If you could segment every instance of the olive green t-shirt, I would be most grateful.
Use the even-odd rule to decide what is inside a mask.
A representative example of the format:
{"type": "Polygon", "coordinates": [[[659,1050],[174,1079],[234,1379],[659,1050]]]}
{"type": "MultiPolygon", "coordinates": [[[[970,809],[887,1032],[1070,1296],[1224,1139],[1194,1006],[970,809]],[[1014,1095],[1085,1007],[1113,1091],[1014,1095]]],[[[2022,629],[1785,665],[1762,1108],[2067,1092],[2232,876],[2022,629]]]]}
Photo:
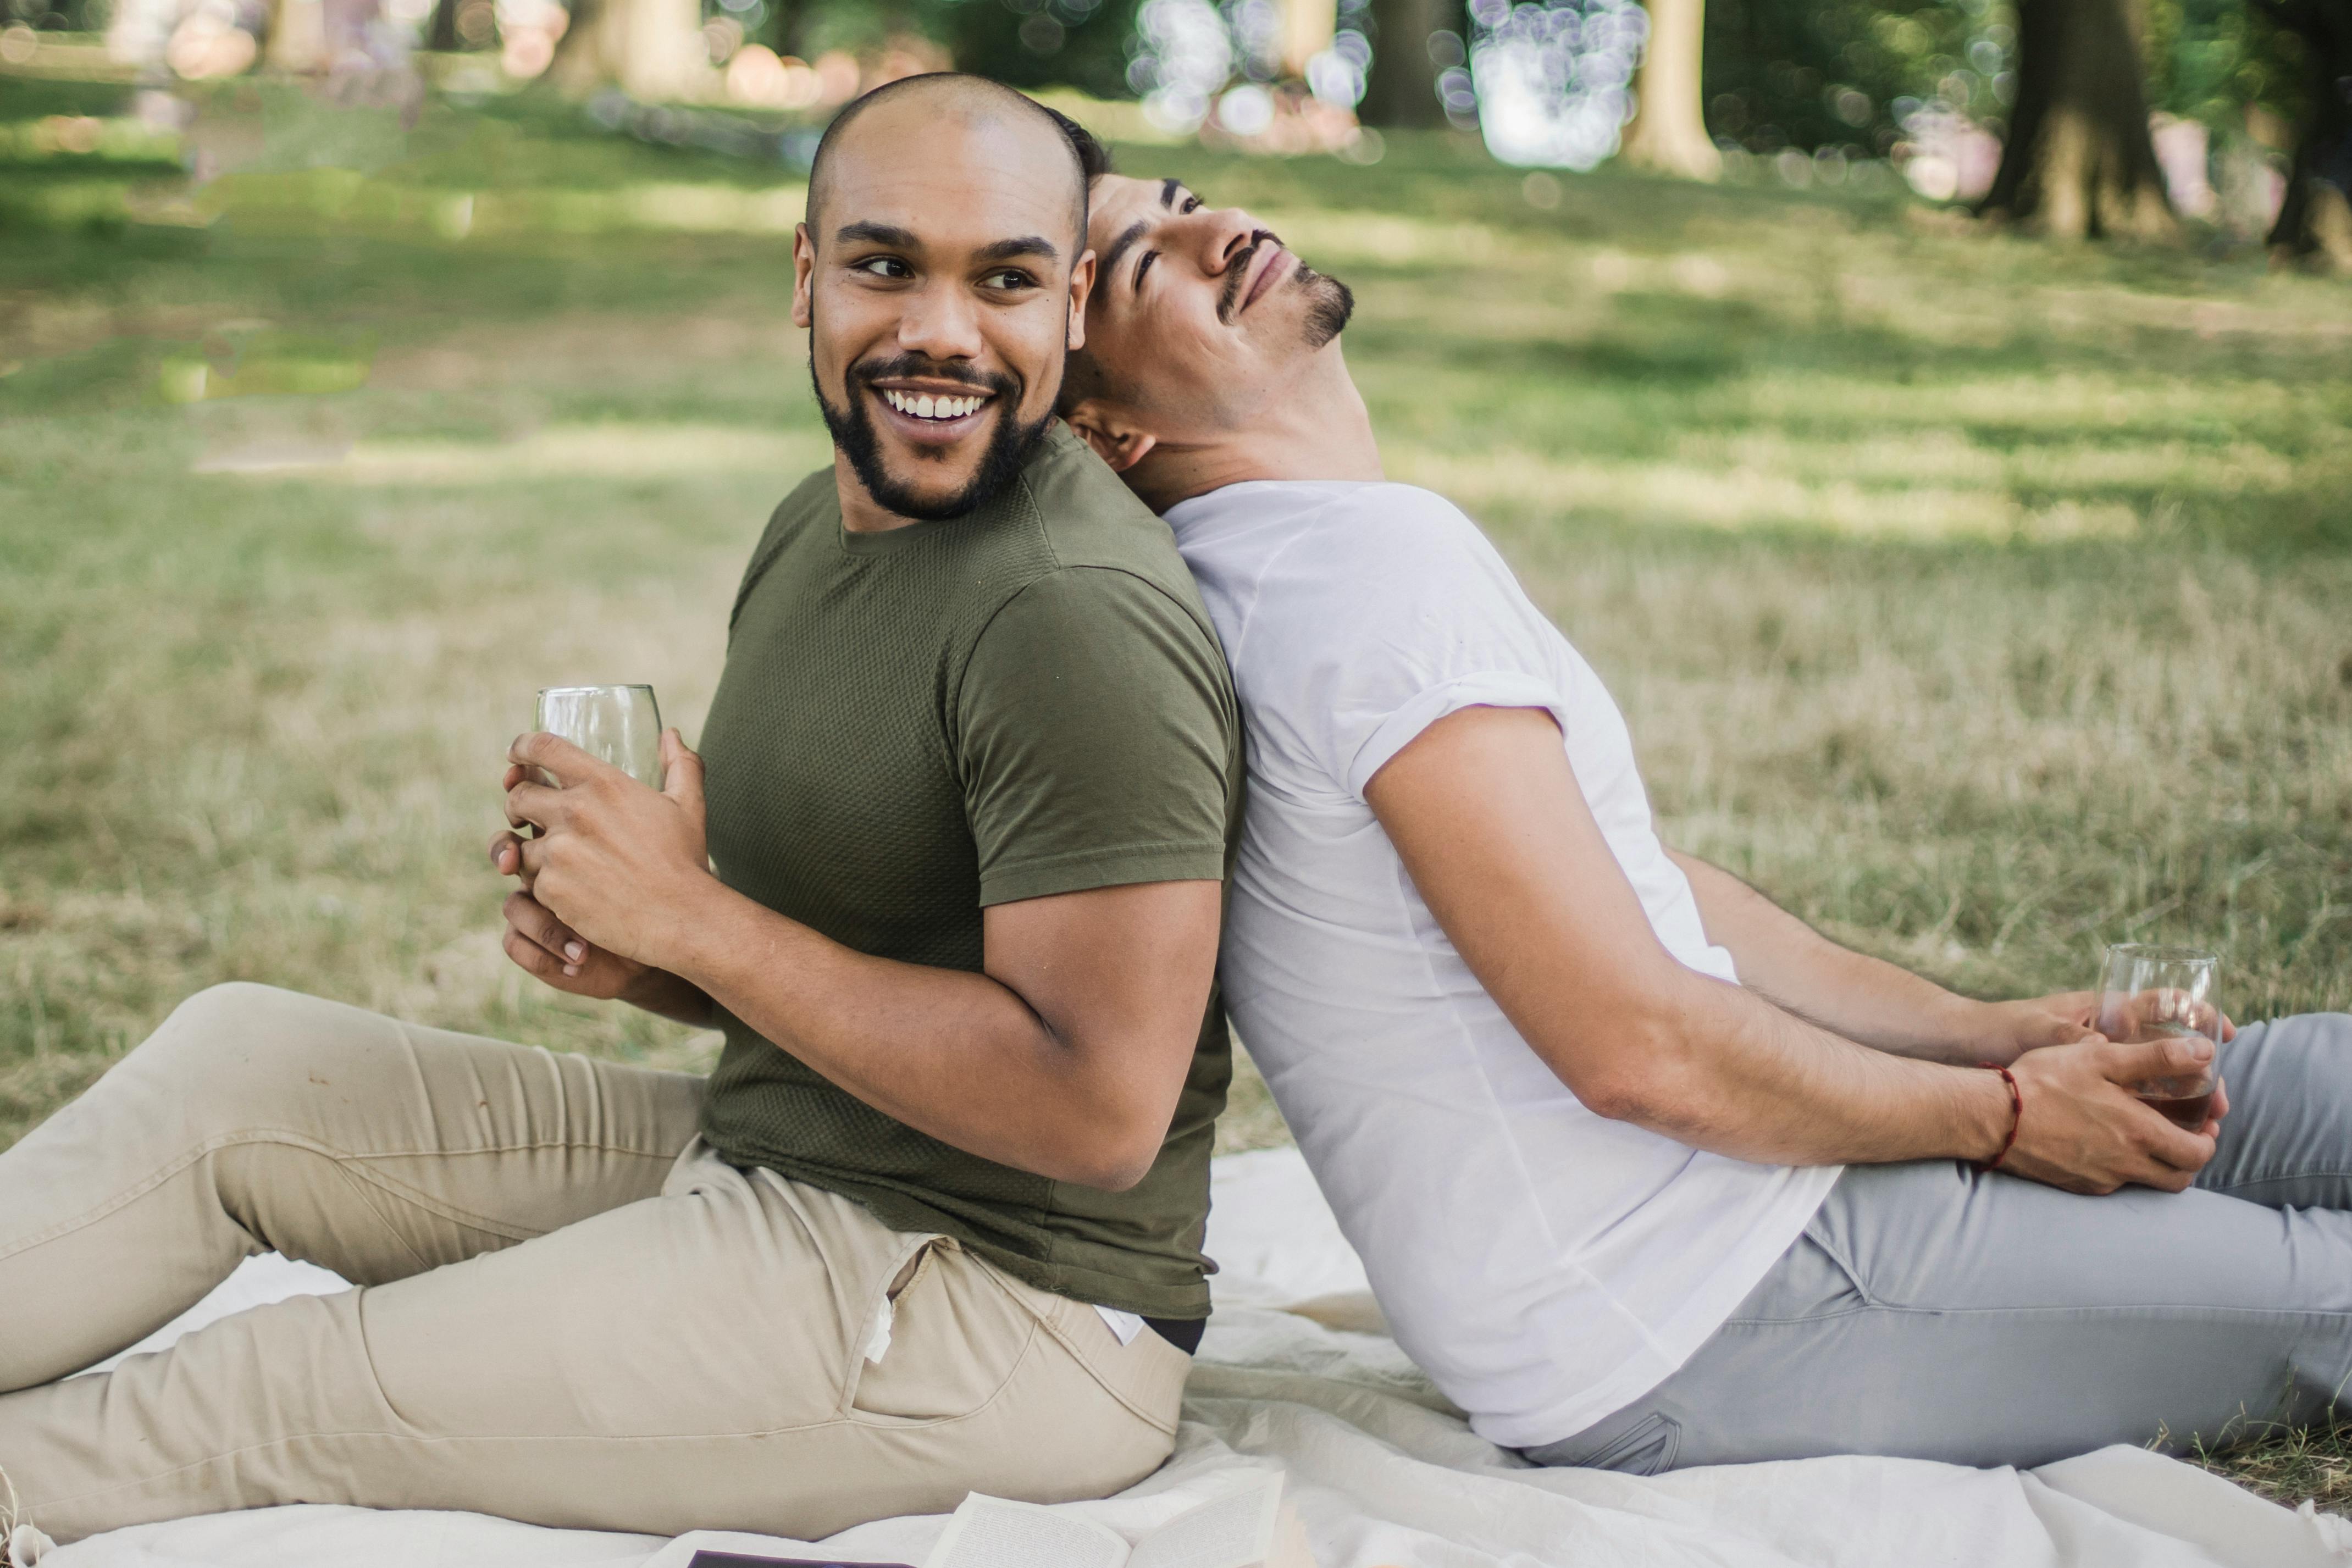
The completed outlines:
{"type": "MultiPolygon", "coordinates": [[[[833,469],[812,475],[777,509],[753,555],[736,601],[724,671],[703,732],[710,851],[720,879],[747,896],[859,952],[925,966],[980,971],[984,906],[1108,885],[1224,877],[1237,834],[1243,762],[1237,706],[1220,645],[1168,528],[1058,422],[1016,481],[971,515],[868,535],[843,530],[833,469]]],[[[722,1156],[852,1197],[894,1229],[945,1232],[1038,1288],[1145,1315],[1196,1319],[1209,1310],[1202,1254],[1212,1139],[1231,1070],[1222,1005],[1213,993],[1181,1098],[1158,1160],[1139,1185],[1118,1194],[1052,1180],[960,1151],[866,1104],[730,1016],[703,1119],[704,1135],[722,1156]]]]}

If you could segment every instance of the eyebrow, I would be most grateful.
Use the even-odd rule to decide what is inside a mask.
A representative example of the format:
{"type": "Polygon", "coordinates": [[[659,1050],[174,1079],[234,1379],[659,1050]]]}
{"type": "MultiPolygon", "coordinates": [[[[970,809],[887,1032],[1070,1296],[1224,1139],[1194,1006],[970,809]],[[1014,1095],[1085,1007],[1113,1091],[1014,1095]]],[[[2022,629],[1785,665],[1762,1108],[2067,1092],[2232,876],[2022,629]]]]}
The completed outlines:
{"type": "Polygon", "coordinates": [[[1039,235],[1029,235],[995,242],[982,248],[978,254],[983,261],[1003,261],[1027,256],[1042,256],[1049,260],[1058,258],[1058,251],[1053,244],[1039,235]]]}
{"type": "Polygon", "coordinates": [[[1181,186],[1181,181],[1176,177],[1164,178],[1160,199],[1160,204],[1164,207],[1172,208],[1176,193],[1181,186]]]}
{"type": "Polygon", "coordinates": [[[916,235],[909,231],[891,225],[870,222],[857,222],[843,225],[836,233],[836,243],[867,242],[906,249],[920,249],[920,243],[916,235]]]}
{"type": "Polygon", "coordinates": [[[1107,279],[1114,275],[1120,258],[1146,235],[1149,226],[1147,221],[1139,219],[1126,229],[1112,242],[1098,265],[1099,275],[1107,279]]]}

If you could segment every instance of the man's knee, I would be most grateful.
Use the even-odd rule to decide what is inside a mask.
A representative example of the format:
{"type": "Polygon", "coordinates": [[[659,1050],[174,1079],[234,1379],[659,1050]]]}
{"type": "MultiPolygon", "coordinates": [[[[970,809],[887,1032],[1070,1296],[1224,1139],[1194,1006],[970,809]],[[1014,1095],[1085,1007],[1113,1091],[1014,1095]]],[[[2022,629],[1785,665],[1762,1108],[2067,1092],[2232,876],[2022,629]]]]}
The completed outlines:
{"type": "Polygon", "coordinates": [[[188,1121],[206,1124],[264,1113],[254,1098],[277,1085],[305,1081],[305,1068],[348,1032],[342,1006],[291,991],[250,982],[229,982],[207,988],[184,999],[148,1039],[108,1075],[116,1089],[170,1096],[188,1121]]]}

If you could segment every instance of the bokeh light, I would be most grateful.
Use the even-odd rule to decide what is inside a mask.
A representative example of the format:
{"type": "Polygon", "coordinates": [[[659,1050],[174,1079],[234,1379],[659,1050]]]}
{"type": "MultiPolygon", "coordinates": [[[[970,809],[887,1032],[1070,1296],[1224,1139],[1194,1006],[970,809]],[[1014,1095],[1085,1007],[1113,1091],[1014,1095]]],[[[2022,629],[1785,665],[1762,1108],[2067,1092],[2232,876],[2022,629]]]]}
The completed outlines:
{"type": "Polygon", "coordinates": [[[1490,151],[1503,162],[1589,170],[1616,152],[1622,129],[1633,114],[1632,83],[1648,31],[1647,15],[1634,0],[1552,0],[1512,5],[1508,0],[1472,0],[1468,69],[1480,128],[1490,151]]]}

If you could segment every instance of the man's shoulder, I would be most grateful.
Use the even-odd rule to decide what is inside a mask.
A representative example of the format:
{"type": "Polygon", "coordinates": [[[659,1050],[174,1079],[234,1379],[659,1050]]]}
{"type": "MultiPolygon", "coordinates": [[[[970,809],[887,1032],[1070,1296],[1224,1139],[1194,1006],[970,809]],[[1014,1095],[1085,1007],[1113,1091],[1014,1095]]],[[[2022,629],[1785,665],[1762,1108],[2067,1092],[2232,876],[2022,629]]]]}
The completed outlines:
{"type": "Polygon", "coordinates": [[[1244,483],[1181,505],[1171,512],[1183,556],[1196,574],[1247,599],[1387,605],[1402,599],[1425,603],[1459,584],[1483,590],[1509,575],[1480,528],[1452,502],[1433,491],[1398,483],[1244,483]]]}
{"type": "Polygon", "coordinates": [[[1057,420],[1041,443],[1039,452],[1024,471],[1021,481],[1057,567],[1108,567],[1150,573],[1184,570],[1170,529],[1083,441],[1057,420]]]}

